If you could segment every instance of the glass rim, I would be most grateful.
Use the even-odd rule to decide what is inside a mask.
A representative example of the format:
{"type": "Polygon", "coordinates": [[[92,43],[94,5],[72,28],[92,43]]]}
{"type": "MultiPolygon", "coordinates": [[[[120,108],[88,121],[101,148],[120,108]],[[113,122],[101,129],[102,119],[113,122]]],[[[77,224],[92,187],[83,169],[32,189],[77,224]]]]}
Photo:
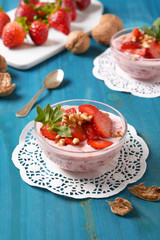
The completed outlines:
{"type": "Polygon", "coordinates": [[[117,146],[122,143],[125,138],[125,137],[127,133],[127,123],[125,118],[122,113],[113,107],[109,105],[95,100],[83,99],[72,99],[70,100],[61,101],[51,105],[51,107],[56,106],[59,104],[62,105],[60,104],[68,103],[76,101],[81,101],[85,102],[86,101],[94,103],[97,103],[105,106],[109,108],[118,113],[121,118],[122,118],[124,126],[124,132],[122,137],[115,143],[114,143],[110,146],[106,148],[98,150],[84,152],[74,151],[64,149],[54,146],[51,144],[45,141],[38,133],[36,127],[36,121],[34,121],[34,128],[36,133],[36,137],[38,138],[44,143],[48,145],[55,151],[58,149],[58,150],[63,152],[66,153],[70,153],[82,155],[87,154],[101,153],[106,152],[107,149],[108,151],[113,149],[117,146]]]}

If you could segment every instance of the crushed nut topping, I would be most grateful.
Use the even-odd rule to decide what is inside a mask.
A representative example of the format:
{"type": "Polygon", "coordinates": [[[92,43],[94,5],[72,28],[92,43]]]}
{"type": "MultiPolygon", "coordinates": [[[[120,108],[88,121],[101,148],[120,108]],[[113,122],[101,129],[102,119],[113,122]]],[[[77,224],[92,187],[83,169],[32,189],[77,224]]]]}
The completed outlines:
{"type": "Polygon", "coordinates": [[[65,144],[65,138],[64,140],[63,138],[59,140],[57,144],[59,146],[64,146],[65,144]]]}
{"type": "Polygon", "coordinates": [[[133,208],[131,204],[128,200],[118,197],[119,198],[115,198],[117,199],[113,202],[106,201],[110,206],[111,207],[111,211],[116,214],[119,215],[123,216],[124,215],[128,213],[133,210],[133,208]]]}
{"type": "Polygon", "coordinates": [[[71,127],[75,128],[77,125],[81,125],[85,122],[87,122],[85,121],[89,122],[91,121],[93,117],[92,115],[88,115],[87,113],[74,113],[70,114],[68,113],[64,113],[63,115],[62,122],[66,125],[70,127],[71,127]]]}
{"type": "Polygon", "coordinates": [[[156,38],[147,34],[145,34],[143,35],[138,38],[139,42],[143,45],[143,47],[149,48],[151,43],[156,41],[156,38]]]}
{"type": "Polygon", "coordinates": [[[144,199],[142,200],[151,201],[158,201],[160,198],[160,187],[155,186],[147,187],[143,185],[146,183],[139,183],[141,184],[128,188],[132,193],[138,197],[144,199]]]}
{"type": "Polygon", "coordinates": [[[118,137],[122,137],[123,136],[123,132],[121,131],[117,131],[116,135],[115,133],[114,135],[113,131],[111,137],[113,138],[118,137]]]}

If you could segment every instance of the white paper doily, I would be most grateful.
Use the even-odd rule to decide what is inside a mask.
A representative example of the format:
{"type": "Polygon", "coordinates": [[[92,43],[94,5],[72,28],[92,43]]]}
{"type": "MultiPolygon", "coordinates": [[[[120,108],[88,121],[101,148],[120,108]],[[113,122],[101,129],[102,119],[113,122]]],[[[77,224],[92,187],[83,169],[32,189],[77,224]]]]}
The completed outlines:
{"type": "Polygon", "coordinates": [[[142,177],[146,169],[146,159],[149,153],[149,149],[143,139],[137,135],[136,130],[130,125],[128,125],[128,129],[126,141],[123,147],[115,159],[114,159],[104,167],[93,173],[77,173],[66,171],[60,168],[45,156],[39,146],[36,140],[34,128],[34,122],[32,121],[25,127],[20,136],[19,143],[13,152],[12,156],[12,160],[16,167],[20,170],[20,174],[23,180],[30,185],[47,189],[52,192],[57,194],[79,199],[86,198],[105,198],[116,194],[123,190],[128,184],[136,181],[142,177]]]}
{"type": "Polygon", "coordinates": [[[95,58],[94,62],[93,75],[97,78],[104,81],[107,87],[113,90],[118,91],[125,92],[129,92],[134,95],[139,97],[150,98],[159,97],[160,95],[160,79],[151,82],[147,82],[134,79],[128,76],[125,72],[121,70],[115,62],[115,61],[112,55],[111,50],[109,47],[107,50],[97,57],[95,58]]]}

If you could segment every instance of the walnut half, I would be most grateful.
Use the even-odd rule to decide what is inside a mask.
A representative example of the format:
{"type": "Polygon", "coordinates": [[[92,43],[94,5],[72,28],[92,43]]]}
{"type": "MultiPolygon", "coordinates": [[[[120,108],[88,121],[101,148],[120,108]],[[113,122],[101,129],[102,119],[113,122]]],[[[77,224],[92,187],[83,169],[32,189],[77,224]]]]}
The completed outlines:
{"type": "Polygon", "coordinates": [[[111,207],[111,211],[116,214],[119,215],[123,216],[124,215],[128,213],[133,210],[133,208],[131,204],[128,200],[118,197],[119,198],[115,198],[117,199],[113,202],[106,201],[110,206],[111,207]]]}
{"type": "Polygon", "coordinates": [[[146,183],[139,183],[141,184],[128,188],[131,192],[132,193],[138,197],[144,200],[149,201],[158,201],[160,198],[160,187],[155,186],[147,187],[143,185],[146,183]]]}
{"type": "Polygon", "coordinates": [[[11,85],[11,78],[9,73],[0,73],[0,97],[6,96],[10,94],[11,94],[15,87],[15,83],[11,85]]]}

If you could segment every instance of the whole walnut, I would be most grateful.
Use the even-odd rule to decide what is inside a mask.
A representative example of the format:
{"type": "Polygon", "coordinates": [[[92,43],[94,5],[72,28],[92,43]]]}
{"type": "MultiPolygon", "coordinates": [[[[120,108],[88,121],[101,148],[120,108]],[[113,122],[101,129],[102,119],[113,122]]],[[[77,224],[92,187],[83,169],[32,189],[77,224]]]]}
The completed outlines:
{"type": "Polygon", "coordinates": [[[7,69],[7,63],[5,59],[1,54],[0,57],[0,73],[5,73],[7,69]]]}
{"type": "Polygon", "coordinates": [[[90,39],[87,33],[84,33],[84,32],[80,30],[75,30],[77,31],[72,31],[68,36],[66,43],[66,45],[65,45],[68,51],[69,49],[72,53],[77,54],[83,53],[87,51],[90,45],[90,39]]]}
{"type": "Polygon", "coordinates": [[[123,28],[123,23],[121,19],[117,16],[112,14],[105,14],[101,16],[99,24],[94,28],[92,29],[91,34],[94,39],[99,43],[106,46],[110,44],[110,40],[113,35],[117,32],[123,28]]]}

